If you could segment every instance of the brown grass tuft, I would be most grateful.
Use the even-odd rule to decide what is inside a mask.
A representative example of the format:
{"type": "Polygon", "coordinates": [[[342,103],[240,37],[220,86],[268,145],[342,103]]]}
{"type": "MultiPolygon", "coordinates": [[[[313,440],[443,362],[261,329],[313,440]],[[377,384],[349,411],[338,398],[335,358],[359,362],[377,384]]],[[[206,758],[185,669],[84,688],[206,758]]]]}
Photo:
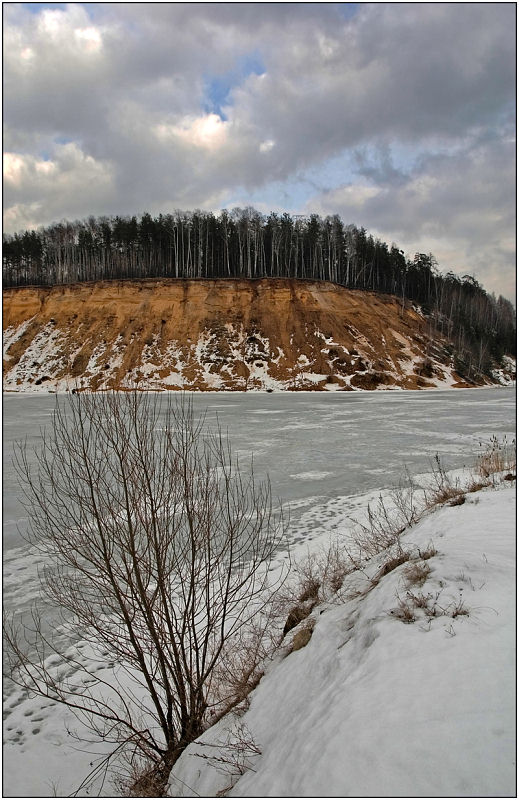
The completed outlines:
{"type": "Polygon", "coordinates": [[[404,570],[404,575],[409,586],[422,586],[425,582],[431,571],[430,566],[424,562],[421,563],[414,561],[408,564],[404,570]]]}

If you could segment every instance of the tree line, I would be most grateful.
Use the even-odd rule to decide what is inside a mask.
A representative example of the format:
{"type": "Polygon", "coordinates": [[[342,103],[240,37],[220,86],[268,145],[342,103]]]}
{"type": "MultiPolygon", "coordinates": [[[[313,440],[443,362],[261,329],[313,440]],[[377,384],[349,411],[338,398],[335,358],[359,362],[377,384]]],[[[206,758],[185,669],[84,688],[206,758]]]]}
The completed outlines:
{"type": "Polygon", "coordinates": [[[434,255],[418,253],[410,260],[393,242],[391,246],[353,225],[345,225],[338,215],[323,217],[316,215],[262,214],[250,207],[219,213],[196,211],[152,216],[147,212],[139,216],[92,217],[83,221],[63,221],[43,228],[3,236],[3,286],[52,285],[88,281],[166,277],[195,279],[208,278],[244,278],[281,277],[332,282],[350,288],[390,294],[419,305],[438,329],[454,342],[458,370],[468,378],[479,372],[487,373],[503,354],[515,354],[516,335],[515,312],[509,300],[491,295],[470,275],[458,276],[451,272],[441,273],[434,255]]]}

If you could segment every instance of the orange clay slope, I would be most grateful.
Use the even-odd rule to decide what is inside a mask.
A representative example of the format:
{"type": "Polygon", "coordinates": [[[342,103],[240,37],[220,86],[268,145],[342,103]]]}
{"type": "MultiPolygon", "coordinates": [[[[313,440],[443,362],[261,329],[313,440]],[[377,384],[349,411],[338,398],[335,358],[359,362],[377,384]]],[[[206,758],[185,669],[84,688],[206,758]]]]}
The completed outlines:
{"type": "Polygon", "coordinates": [[[186,280],[160,279],[90,283],[51,287],[5,289],[3,300],[4,351],[4,391],[63,391],[75,388],[97,390],[139,388],[143,389],[236,390],[347,390],[467,386],[453,370],[450,344],[431,329],[427,320],[415,308],[405,307],[395,298],[368,292],[353,291],[328,283],[279,279],[245,280],[186,280]]]}

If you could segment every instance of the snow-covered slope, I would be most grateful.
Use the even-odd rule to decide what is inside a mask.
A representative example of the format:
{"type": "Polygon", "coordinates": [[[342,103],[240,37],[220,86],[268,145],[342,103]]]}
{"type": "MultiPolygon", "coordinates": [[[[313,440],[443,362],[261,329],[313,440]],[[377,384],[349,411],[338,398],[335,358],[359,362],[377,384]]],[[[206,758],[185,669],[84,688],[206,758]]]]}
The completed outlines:
{"type": "MultiPolygon", "coordinates": [[[[407,532],[401,542],[416,560],[399,565],[370,587],[370,581],[386,558],[383,553],[364,566],[364,573],[348,576],[339,595],[313,609],[314,631],[307,645],[291,653],[293,640],[309,620],[287,633],[283,645],[250,698],[250,708],[240,717],[228,715],[188,749],[172,771],[170,795],[212,797],[226,788],[230,796],[513,796],[515,775],[515,484],[506,481],[490,489],[467,494],[464,504],[433,511],[407,532]],[[408,566],[423,561],[430,570],[422,585],[409,583],[408,566]],[[223,757],[226,763],[212,762],[200,756],[223,757]],[[405,605],[412,611],[414,621],[405,621],[405,605]],[[417,605],[407,593],[427,600],[417,605]]],[[[91,734],[65,708],[15,690],[4,703],[3,796],[71,796],[110,746],[106,743],[84,744],[91,734]]],[[[346,537],[354,515],[358,517],[377,494],[331,501],[324,509],[321,532],[293,547],[293,561],[330,544],[331,531],[346,537]]],[[[89,794],[111,796],[119,792],[102,770],[89,794]]],[[[82,649],[90,670],[109,677],[110,663],[92,661],[82,649]]]]}
{"type": "MultiPolygon", "coordinates": [[[[346,601],[314,609],[315,628],[308,644],[273,663],[251,696],[250,708],[242,717],[225,717],[185,752],[173,771],[170,786],[171,796],[215,796],[220,790],[237,797],[358,796],[513,796],[515,791],[515,492],[503,482],[498,489],[467,494],[463,505],[446,506],[425,517],[405,535],[405,546],[426,555],[430,571],[422,586],[410,583],[408,562],[397,567],[366,592],[356,576],[354,585],[346,582],[342,591],[346,601]]],[[[365,569],[372,576],[375,563],[365,569]]]]}
{"type": "MultiPolygon", "coordinates": [[[[122,281],[41,288],[6,289],[4,293],[4,391],[59,392],[78,387],[94,390],[138,388],[157,390],[171,389],[260,391],[273,390],[352,390],[467,386],[454,371],[451,346],[433,330],[417,308],[403,308],[396,298],[346,289],[328,283],[287,280],[160,280],[122,281]]],[[[494,374],[496,384],[512,380],[510,363],[494,374]]]]}

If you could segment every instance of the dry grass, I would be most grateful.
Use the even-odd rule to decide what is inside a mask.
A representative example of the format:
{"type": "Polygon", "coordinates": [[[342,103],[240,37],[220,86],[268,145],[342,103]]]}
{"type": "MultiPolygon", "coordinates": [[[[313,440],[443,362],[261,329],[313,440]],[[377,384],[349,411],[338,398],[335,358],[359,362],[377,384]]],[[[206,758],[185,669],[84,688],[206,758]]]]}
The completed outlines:
{"type": "Polygon", "coordinates": [[[278,609],[282,613],[292,609],[296,617],[299,613],[303,620],[317,603],[328,602],[340,591],[346,575],[356,569],[349,556],[346,548],[335,541],[328,546],[315,553],[308,553],[306,557],[295,563],[292,568],[292,580],[286,583],[278,598],[278,609]]]}
{"type": "Polygon", "coordinates": [[[477,457],[477,470],[482,477],[486,478],[499,472],[516,472],[516,440],[507,441],[506,434],[501,441],[494,434],[488,443],[479,442],[481,450],[477,457]]]}
{"type": "Polygon", "coordinates": [[[300,630],[294,635],[292,642],[291,651],[294,652],[306,646],[310,640],[314,629],[315,624],[313,620],[309,620],[305,625],[301,626],[300,630]]]}
{"type": "Polygon", "coordinates": [[[427,609],[429,605],[432,598],[431,594],[424,595],[422,592],[415,594],[407,591],[407,596],[412,603],[416,608],[427,609]]]}
{"type": "Polygon", "coordinates": [[[442,589],[435,594],[407,591],[405,598],[401,598],[397,593],[397,600],[398,604],[396,608],[391,609],[389,613],[406,624],[417,621],[419,618],[429,620],[429,625],[433,618],[448,617],[455,619],[460,616],[469,616],[470,612],[463,600],[461,593],[457,600],[453,601],[446,606],[442,606],[439,601],[442,593],[442,589]]]}
{"type": "Polygon", "coordinates": [[[438,554],[437,550],[431,542],[427,547],[423,550],[418,549],[418,554],[421,560],[426,560],[432,558],[438,554]]]}
{"type": "Polygon", "coordinates": [[[448,504],[451,507],[463,505],[464,504],[466,499],[464,494],[460,493],[455,496],[454,497],[448,504]]]}
{"type": "Polygon", "coordinates": [[[413,561],[408,564],[404,570],[404,575],[407,582],[408,586],[423,586],[431,571],[430,566],[426,563],[413,561]]]}
{"type": "Polygon", "coordinates": [[[425,490],[425,509],[428,510],[448,502],[452,505],[460,504],[465,501],[459,501],[459,498],[463,496],[464,491],[460,486],[458,482],[453,483],[441,462],[439,454],[436,454],[432,463],[431,482],[431,486],[425,490]]]}
{"type": "Polygon", "coordinates": [[[411,554],[407,551],[400,551],[397,555],[391,556],[388,559],[382,566],[376,574],[371,580],[372,586],[376,586],[380,582],[381,578],[385,576],[409,560],[411,554]]]}
{"type": "Polygon", "coordinates": [[[469,616],[469,611],[460,593],[460,596],[458,600],[447,607],[446,611],[448,615],[453,618],[457,618],[459,616],[469,616]]]}
{"type": "Polygon", "coordinates": [[[417,618],[414,612],[412,604],[405,600],[398,598],[398,606],[395,608],[390,610],[390,614],[400,620],[406,624],[409,624],[417,620],[417,618]]]}
{"type": "Polygon", "coordinates": [[[318,603],[329,602],[335,597],[341,602],[366,595],[387,575],[403,565],[402,573],[408,592],[405,598],[398,597],[398,606],[390,612],[406,623],[413,622],[419,615],[422,619],[443,616],[455,617],[468,615],[469,611],[461,599],[443,608],[438,599],[444,587],[435,595],[419,591],[427,581],[432,570],[427,562],[439,553],[431,541],[426,547],[404,547],[402,538],[406,531],[432,510],[441,505],[459,506],[465,503],[467,493],[473,493],[492,485],[494,481],[489,479],[492,470],[502,472],[515,469],[515,441],[510,445],[493,437],[489,446],[477,461],[477,473],[464,488],[450,477],[437,454],[432,465],[432,479],[427,489],[419,489],[407,471],[399,487],[369,504],[364,521],[358,521],[355,528],[348,533],[349,543],[342,548],[337,542],[326,551],[310,555],[296,566],[294,572],[296,579],[289,591],[285,632],[302,623],[318,603]],[[370,560],[383,554],[384,560],[375,575],[369,564],[370,560]],[[351,578],[346,586],[343,581],[349,574],[351,578]]]}
{"type": "Polygon", "coordinates": [[[491,485],[491,482],[487,480],[483,481],[474,479],[466,486],[466,493],[474,493],[486,488],[491,485]]]}

